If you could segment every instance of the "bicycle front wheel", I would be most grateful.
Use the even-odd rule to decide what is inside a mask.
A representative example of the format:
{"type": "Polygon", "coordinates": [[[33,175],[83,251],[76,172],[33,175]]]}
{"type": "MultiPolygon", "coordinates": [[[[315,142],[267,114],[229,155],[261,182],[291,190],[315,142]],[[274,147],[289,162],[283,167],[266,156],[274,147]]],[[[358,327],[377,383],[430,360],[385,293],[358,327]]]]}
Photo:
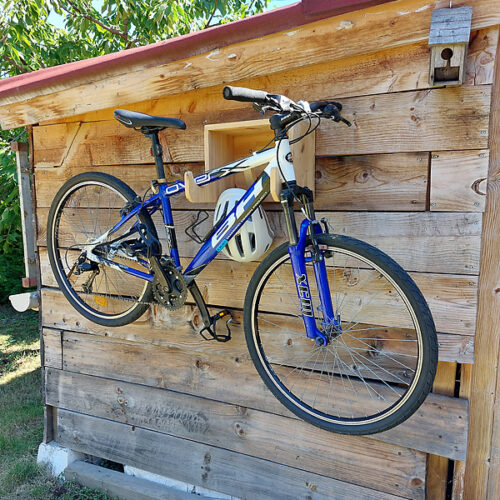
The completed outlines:
{"type": "Polygon", "coordinates": [[[138,259],[129,258],[113,244],[121,236],[125,236],[135,222],[139,221],[147,227],[151,234],[158,237],[149,213],[140,213],[111,235],[102,239],[103,235],[120,221],[120,211],[127,203],[136,200],[136,193],[122,181],[110,175],[97,172],[90,172],[78,175],[67,181],[58,192],[51,206],[47,226],[47,243],[50,262],[56,281],[67,299],[83,316],[96,323],[106,326],[123,326],[137,319],[149,308],[148,304],[152,299],[152,287],[151,283],[109,266],[94,263],[85,259],[85,252],[89,245],[101,238],[101,256],[106,259],[148,273],[148,268],[138,259]],[[82,272],[82,262],[86,263],[88,269],[82,272]]]}
{"type": "Polygon", "coordinates": [[[245,335],[251,357],[260,375],[273,394],[291,411],[309,423],[334,432],[349,434],[369,434],[384,431],[404,421],[416,411],[432,387],[437,364],[437,340],[433,320],[425,299],[409,275],[390,257],[367,243],[348,237],[324,234],[317,237],[325,260],[335,321],[324,322],[312,263],[307,265],[312,304],[318,329],[329,339],[327,345],[320,346],[306,336],[296,289],[287,242],[274,250],[258,267],[250,283],[245,300],[245,335]]]}

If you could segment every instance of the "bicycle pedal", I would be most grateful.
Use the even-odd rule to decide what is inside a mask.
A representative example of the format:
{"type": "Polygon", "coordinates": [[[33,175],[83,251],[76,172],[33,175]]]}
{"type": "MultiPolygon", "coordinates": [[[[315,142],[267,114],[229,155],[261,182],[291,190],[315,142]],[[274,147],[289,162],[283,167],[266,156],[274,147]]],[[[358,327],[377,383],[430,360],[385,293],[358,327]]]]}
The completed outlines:
{"type": "Polygon", "coordinates": [[[231,331],[229,325],[233,321],[232,314],[227,310],[225,309],[220,311],[216,314],[210,317],[210,326],[205,326],[199,333],[202,338],[207,341],[214,340],[221,342],[228,342],[231,338],[231,331]],[[227,331],[227,334],[217,334],[217,322],[223,318],[227,317],[228,315],[229,317],[225,323],[227,331]]]}

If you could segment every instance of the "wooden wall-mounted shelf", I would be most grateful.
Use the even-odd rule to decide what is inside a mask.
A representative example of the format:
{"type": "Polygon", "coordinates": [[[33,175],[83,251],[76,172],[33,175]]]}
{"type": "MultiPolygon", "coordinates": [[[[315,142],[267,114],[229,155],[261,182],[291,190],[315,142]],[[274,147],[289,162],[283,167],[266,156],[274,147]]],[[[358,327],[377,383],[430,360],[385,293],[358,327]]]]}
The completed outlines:
{"type": "MultiPolygon", "coordinates": [[[[270,128],[268,119],[205,125],[204,134],[205,172],[227,164],[240,158],[247,157],[270,142],[275,134],[270,128]]],[[[247,189],[255,180],[265,166],[261,166],[202,187],[198,187],[195,183],[191,172],[185,173],[186,195],[188,200],[197,203],[216,203],[219,196],[225,189],[236,187],[247,189]]],[[[313,133],[291,147],[298,184],[307,186],[314,191],[315,175],[315,134],[313,133]]],[[[291,130],[290,140],[300,136],[307,128],[307,124],[300,124],[291,130]]],[[[274,198],[279,197],[279,190],[273,189],[274,198]]],[[[270,196],[266,201],[273,201],[270,196]]]]}

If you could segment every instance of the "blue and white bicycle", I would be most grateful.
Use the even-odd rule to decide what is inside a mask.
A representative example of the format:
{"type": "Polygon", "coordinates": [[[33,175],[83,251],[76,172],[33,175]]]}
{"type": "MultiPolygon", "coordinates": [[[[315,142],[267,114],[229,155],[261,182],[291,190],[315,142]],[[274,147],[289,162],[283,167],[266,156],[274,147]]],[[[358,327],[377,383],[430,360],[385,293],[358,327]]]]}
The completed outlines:
{"type": "Polygon", "coordinates": [[[323,118],[351,125],[341,115],[342,106],[336,102],[296,103],[286,97],[242,88],[224,87],[224,98],[252,103],[260,112],[271,111],[270,125],[275,134],[274,145],[243,159],[190,179],[200,187],[258,165],[267,165],[254,183],[201,240],[202,247],[185,270],[181,267],[169,197],[186,191],[185,181],[166,182],[158,132],[166,128],[185,129],[183,121],[120,110],[114,116],[122,123],[141,132],[151,139],[158,177],[152,184],[153,194],[141,198],[121,180],[101,172],[82,173],[67,181],[55,196],[48,218],[48,248],[51,266],[61,290],[72,305],[89,320],[105,326],[122,326],[138,319],[153,302],[172,310],[185,304],[188,290],[202,315],[204,339],[230,340],[231,315],[226,309],[211,316],[195,280],[198,274],[239,234],[270,192],[280,199],[289,240],[275,248],[260,262],[248,286],[244,306],[244,330],[251,358],[266,385],[285,406],[305,421],[331,431],[349,434],[369,434],[389,429],[413,415],[431,389],[437,365],[437,341],[433,320],[425,299],[409,275],[391,258],[373,246],[353,238],[329,233],[327,221],[316,221],[311,190],[296,183],[288,136],[289,128],[306,119],[311,133],[323,118]],[[156,211],[162,214],[169,249],[163,250],[152,216],[156,211]],[[294,207],[301,209],[303,219],[297,230],[294,207]]]}

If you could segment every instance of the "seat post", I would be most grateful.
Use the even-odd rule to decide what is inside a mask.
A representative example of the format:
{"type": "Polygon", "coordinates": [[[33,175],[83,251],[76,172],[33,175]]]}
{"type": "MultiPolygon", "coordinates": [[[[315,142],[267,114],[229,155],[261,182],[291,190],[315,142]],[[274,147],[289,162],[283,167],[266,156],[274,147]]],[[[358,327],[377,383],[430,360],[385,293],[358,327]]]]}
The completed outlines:
{"type": "Polygon", "coordinates": [[[152,140],[152,155],[154,155],[157,172],[159,182],[160,181],[166,181],[165,176],[163,161],[163,150],[158,137],[158,131],[153,131],[145,135],[152,140]]]}

